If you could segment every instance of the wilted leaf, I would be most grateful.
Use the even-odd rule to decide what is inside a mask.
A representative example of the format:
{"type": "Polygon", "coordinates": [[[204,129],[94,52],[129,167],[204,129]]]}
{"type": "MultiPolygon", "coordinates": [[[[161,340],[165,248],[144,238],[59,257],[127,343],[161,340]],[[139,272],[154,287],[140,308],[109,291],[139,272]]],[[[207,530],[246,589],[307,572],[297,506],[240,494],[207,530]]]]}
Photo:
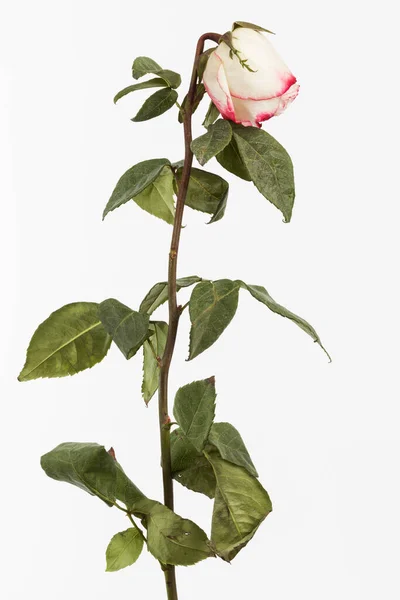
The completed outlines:
{"type": "Polygon", "coordinates": [[[123,97],[132,92],[140,90],[161,87],[166,87],[167,85],[166,80],[159,78],[155,78],[136,84],[130,85],[118,92],[114,98],[114,104],[123,97]]]}
{"type": "Polygon", "coordinates": [[[150,183],[145,189],[133,198],[133,199],[142,209],[172,225],[174,223],[175,211],[173,193],[173,176],[170,166],[165,166],[157,178],[150,183]]]}
{"type": "Polygon", "coordinates": [[[117,184],[109,200],[103,213],[103,219],[110,212],[132,199],[139,194],[155,180],[161,173],[166,165],[172,164],[167,158],[146,160],[135,165],[122,175],[117,184]]]}
{"type": "Polygon", "coordinates": [[[64,306],[51,314],[36,330],[30,342],[27,352],[26,362],[18,378],[19,381],[26,381],[44,377],[61,377],[75,374],[100,362],[106,355],[111,343],[111,338],[103,327],[98,315],[98,304],[89,302],[76,302],[64,306]]]}
{"type": "MultiPolygon", "coordinates": [[[[229,184],[221,177],[212,173],[192,167],[191,171],[185,204],[193,209],[213,215],[211,222],[215,222],[223,217],[225,210],[229,189],[229,184]]],[[[182,174],[182,169],[178,169],[176,174],[179,185],[182,174]]]]}
{"type": "Polygon", "coordinates": [[[224,422],[220,423],[214,423],[211,428],[208,439],[208,442],[216,447],[221,455],[222,458],[230,462],[243,467],[253,476],[258,477],[258,475],[247,449],[238,431],[231,424],[224,422]]]}
{"type": "Polygon", "coordinates": [[[231,142],[225,147],[223,151],[216,155],[217,161],[227,170],[237,176],[247,181],[251,181],[251,177],[239,153],[236,141],[232,138],[231,142]]]}
{"type": "Polygon", "coordinates": [[[203,454],[197,451],[193,445],[183,433],[179,427],[171,433],[171,453],[172,471],[174,479],[190,490],[204,494],[210,498],[214,498],[216,482],[213,470],[210,464],[203,454]]]}
{"type": "MultiPolygon", "coordinates": [[[[161,305],[168,300],[168,282],[159,282],[152,287],[141,303],[139,311],[151,314],[161,305]]],[[[190,276],[188,277],[177,279],[177,291],[185,287],[188,287],[202,280],[197,276],[190,276]]]]}
{"type": "Polygon", "coordinates": [[[207,133],[192,141],[191,148],[199,163],[203,166],[212,158],[222,151],[229,143],[232,137],[232,130],[229,122],[223,119],[219,119],[213,124],[209,126],[207,133]]]}
{"type": "MultiPolygon", "coordinates": [[[[192,108],[192,115],[196,111],[200,103],[203,98],[205,93],[205,86],[201,83],[197,84],[192,108]]],[[[187,108],[187,94],[182,102],[181,109],[178,115],[178,121],[183,124],[184,116],[185,112],[187,108]]]]}
{"type": "Polygon", "coordinates": [[[136,115],[131,120],[135,122],[142,122],[159,116],[171,108],[176,102],[178,98],[178,93],[174,90],[168,87],[160,90],[151,95],[144,103],[136,115]]]}
{"type": "Polygon", "coordinates": [[[168,86],[172,88],[177,88],[181,83],[181,78],[179,74],[170,70],[164,69],[153,60],[147,57],[139,57],[135,59],[132,68],[132,75],[134,79],[138,79],[147,74],[154,74],[164,79],[168,86]]]}
{"type": "Polygon", "coordinates": [[[147,539],[148,550],[160,561],[164,564],[179,565],[192,565],[213,555],[213,553],[210,548],[208,538],[204,531],[193,522],[187,519],[184,519],[163,505],[157,503],[146,517],[145,520],[148,534],[147,539]]]}
{"type": "Polygon", "coordinates": [[[41,466],[48,476],[56,480],[66,482],[76,486],[92,495],[96,496],[111,506],[116,500],[116,465],[114,460],[104,447],[94,443],[78,443],[68,442],[59,445],[41,458],[41,466]]]}
{"type": "Polygon", "coordinates": [[[144,342],[143,347],[143,353],[144,357],[143,364],[143,374],[142,391],[143,399],[147,405],[158,388],[160,367],[156,357],[162,357],[164,352],[168,331],[168,324],[161,321],[150,322],[150,331],[154,331],[154,335],[144,342]]]}
{"type": "Polygon", "coordinates": [[[306,321],[279,304],[272,298],[263,286],[249,285],[241,281],[236,282],[241,285],[243,288],[248,290],[253,297],[268,307],[273,312],[289,319],[295,323],[312,338],[314,342],[318,343],[327,355],[330,361],[331,357],[322,344],[318,335],[314,328],[306,321]]]}
{"type": "Polygon", "coordinates": [[[257,479],[248,473],[244,468],[223,460],[216,452],[206,454],[213,468],[217,483],[213,512],[211,540],[215,545],[217,553],[223,560],[231,561],[236,555],[248,542],[253,537],[259,526],[272,509],[270,498],[257,479]]]}
{"type": "Polygon", "coordinates": [[[215,413],[215,401],[216,397],[215,386],[215,380],[212,376],[211,378],[193,382],[182,387],[177,392],[175,398],[173,412],[175,418],[180,427],[189,440],[199,452],[203,449],[213,422],[215,413]]]}
{"type": "Polygon", "coordinates": [[[239,154],[254,184],[261,193],[265,197],[281,211],[287,223],[291,218],[295,195],[293,165],[290,157],[286,150],[270,135],[266,131],[253,127],[246,127],[231,123],[233,134],[239,154]]]}
{"type": "Polygon", "coordinates": [[[105,329],[111,336],[113,340],[124,355],[126,359],[130,359],[138,350],[151,333],[149,330],[149,320],[148,315],[140,312],[134,311],[117,300],[112,298],[104,301],[99,305],[99,316],[105,329]]]}
{"type": "Polygon", "coordinates": [[[192,293],[189,305],[190,318],[192,325],[190,335],[190,340],[189,361],[211,346],[219,337],[235,315],[238,303],[238,299],[239,283],[225,279],[214,281],[205,281],[197,284],[192,293]]]}

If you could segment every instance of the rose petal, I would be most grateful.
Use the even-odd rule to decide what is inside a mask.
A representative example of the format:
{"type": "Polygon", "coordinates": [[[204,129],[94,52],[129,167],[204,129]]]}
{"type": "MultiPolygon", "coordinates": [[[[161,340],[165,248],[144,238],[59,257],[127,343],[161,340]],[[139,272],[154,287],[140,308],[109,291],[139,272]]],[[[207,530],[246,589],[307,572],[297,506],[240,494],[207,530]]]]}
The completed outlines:
{"type": "Polygon", "coordinates": [[[231,50],[224,42],[219,45],[216,52],[223,63],[231,96],[241,99],[258,100],[267,100],[284,94],[296,81],[295,77],[281,58],[265,35],[248,28],[238,28],[233,33],[233,44],[240,54],[239,55],[242,60],[247,60],[247,64],[253,71],[248,70],[240,64],[239,59],[234,55],[230,58],[231,50]]]}
{"type": "Polygon", "coordinates": [[[213,52],[209,57],[203,77],[203,82],[207,92],[218,109],[223,116],[228,119],[235,120],[234,108],[223,64],[215,52],[213,52]]]}

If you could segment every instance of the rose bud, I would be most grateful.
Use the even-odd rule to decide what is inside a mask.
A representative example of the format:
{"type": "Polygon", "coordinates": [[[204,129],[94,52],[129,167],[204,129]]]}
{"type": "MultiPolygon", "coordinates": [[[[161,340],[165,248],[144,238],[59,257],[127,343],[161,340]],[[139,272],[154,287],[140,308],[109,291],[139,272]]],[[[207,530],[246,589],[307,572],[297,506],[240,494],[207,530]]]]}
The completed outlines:
{"type": "Polygon", "coordinates": [[[222,41],[209,58],[203,76],[203,82],[207,92],[223,117],[246,126],[255,126],[260,127],[262,122],[282,113],[286,108],[297,96],[299,87],[294,76],[280,57],[267,37],[259,31],[244,27],[239,27],[229,34],[232,46],[222,41]]]}

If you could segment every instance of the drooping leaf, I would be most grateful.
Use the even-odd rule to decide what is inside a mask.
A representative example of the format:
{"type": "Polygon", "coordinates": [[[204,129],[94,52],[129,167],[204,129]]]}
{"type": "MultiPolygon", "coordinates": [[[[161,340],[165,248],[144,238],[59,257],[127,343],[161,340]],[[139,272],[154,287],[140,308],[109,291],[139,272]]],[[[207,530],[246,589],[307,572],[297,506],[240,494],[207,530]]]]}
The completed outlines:
{"type": "Polygon", "coordinates": [[[151,333],[149,330],[149,316],[140,312],[134,311],[117,300],[112,298],[104,301],[99,305],[99,317],[105,329],[111,336],[113,340],[124,355],[126,359],[130,359],[139,349],[151,333]]]}
{"type": "MultiPolygon", "coordinates": [[[[196,87],[192,110],[192,115],[196,111],[199,105],[205,94],[205,86],[201,83],[196,85],[196,87]]],[[[187,94],[182,102],[181,109],[178,115],[178,121],[183,124],[184,116],[185,112],[187,108],[187,94]]]]}
{"type": "Polygon", "coordinates": [[[251,181],[251,177],[239,153],[238,148],[236,142],[234,138],[232,138],[231,142],[225,147],[223,151],[216,155],[217,161],[227,170],[237,176],[247,181],[251,181]]]}
{"type": "Polygon", "coordinates": [[[179,427],[171,433],[171,455],[172,471],[174,479],[190,490],[204,494],[210,498],[214,498],[216,482],[214,473],[210,464],[204,455],[198,451],[183,433],[179,427]]]}
{"type": "Polygon", "coordinates": [[[143,343],[143,371],[142,394],[145,402],[147,405],[158,388],[160,367],[157,357],[162,358],[165,348],[168,331],[168,324],[162,321],[150,322],[150,331],[154,331],[154,334],[147,340],[143,343]]]}
{"type": "Polygon", "coordinates": [[[116,472],[115,496],[117,500],[123,502],[128,510],[137,516],[141,517],[149,512],[150,509],[154,502],[145,496],[137,486],[128,478],[120,464],[115,460],[116,472]]]}
{"type": "Polygon", "coordinates": [[[212,158],[224,149],[229,143],[232,137],[232,129],[228,121],[220,119],[213,124],[209,126],[207,133],[192,141],[191,148],[199,163],[203,166],[212,158]]]}
{"type": "Polygon", "coordinates": [[[190,520],[184,519],[163,505],[157,503],[145,518],[147,530],[147,542],[148,550],[160,561],[164,564],[179,565],[192,565],[213,555],[209,543],[207,536],[203,530],[190,520]]]}
{"type": "Polygon", "coordinates": [[[235,29],[240,27],[252,29],[256,31],[260,31],[269,33],[275,35],[274,32],[257,25],[243,21],[235,21],[233,24],[232,28],[233,32],[235,29]]]}
{"type": "Polygon", "coordinates": [[[170,161],[165,158],[148,160],[138,163],[125,172],[119,180],[109,200],[103,213],[103,219],[110,212],[132,199],[139,194],[154,181],[161,173],[166,165],[170,166],[170,161]]]}
{"type": "Polygon", "coordinates": [[[114,98],[114,104],[123,97],[132,92],[140,90],[161,87],[167,87],[167,84],[165,80],[161,78],[155,78],[136,84],[130,85],[118,92],[114,98]]]}
{"type": "Polygon", "coordinates": [[[293,165],[290,157],[286,150],[267,132],[256,127],[245,127],[241,125],[231,123],[234,138],[241,158],[254,184],[261,193],[265,197],[281,211],[287,223],[291,218],[295,195],[293,165]]]}
{"type": "Polygon", "coordinates": [[[306,321],[279,304],[272,298],[263,286],[249,285],[241,281],[237,281],[244,289],[248,290],[253,297],[268,307],[273,312],[289,319],[295,323],[312,338],[314,342],[318,343],[327,355],[331,362],[331,357],[322,344],[321,340],[313,327],[306,321]]]}
{"type": "Polygon", "coordinates": [[[133,528],[130,528],[113,536],[106,550],[106,572],[114,572],[134,564],[142,552],[143,546],[143,538],[137,529],[133,528]]]}
{"type": "Polygon", "coordinates": [[[204,120],[202,124],[203,126],[207,128],[216,121],[220,115],[218,108],[214,105],[215,104],[211,101],[204,120]]]}
{"type": "Polygon", "coordinates": [[[208,442],[216,447],[221,455],[222,458],[230,462],[243,467],[253,476],[258,477],[258,475],[247,449],[238,431],[231,424],[224,422],[219,423],[214,423],[211,428],[208,439],[208,442]]]}
{"type": "Polygon", "coordinates": [[[164,69],[153,60],[147,57],[137,57],[133,63],[132,70],[132,75],[134,79],[138,79],[147,74],[154,74],[163,79],[170,88],[177,88],[181,83],[181,78],[179,74],[170,70],[164,69]]]}
{"type": "MultiPolygon", "coordinates": [[[[141,303],[139,310],[150,315],[161,305],[168,300],[168,282],[159,282],[152,287],[141,303]]],[[[188,277],[177,279],[177,291],[185,287],[188,287],[202,280],[199,276],[190,276],[188,277]]]]}
{"type": "Polygon", "coordinates": [[[41,457],[41,466],[48,476],[56,480],[66,482],[76,486],[90,494],[98,497],[110,506],[116,501],[116,465],[114,460],[104,447],[94,443],[81,443],[67,442],[60,445],[41,457]]]}
{"type": "MultiPolygon", "coordinates": [[[[214,215],[210,222],[215,222],[223,217],[225,210],[229,189],[229,184],[221,177],[212,173],[192,167],[189,182],[185,204],[191,208],[203,212],[214,215]]],[[[176,175],[179,185],[182,174],[182,169],[178,169],[176,175]]]]}
{"type": "Polygon", "coordinates": [[[191,323],[189,361],[211,346],[219,337],[235,315],[238,303],[239,282],[223,279],[214,282],[208,281],[201,282],[196,285],[193,291],[190,299],[189,308],[191,323]]]}
{"type": "Polygon", "coordinates": [[[189,440],[199,452],[203,450],[206,441],[215,415],[215,402],[216,398],[215,383],[215,378],[211,377],[207,379],[193,382],[182,387],[177,392],[175,398],[173,412],[175,418],[180,427],[189,440]]]}
{"type": "Polygon", "coordinates": [[[18,378],[19,381],[26,381],[44,377],[61,377],[74,374],[91,367],[100,362],[106,355],[111,343],[111,338],[103,327],[98,315],[98,304],[89,302],[76,302],[64,306],[51,314],[35,331],[29,345],[25,364],[18,378]]]}
{"type": "Polygon", "coordinates": [[[178,94],[175,90],[168,87],[160,90],[151,95],[144,103],[136,115],[131,120],[135,122],[142,122],[159,116],[169,110],[176,102],[178,98],[178,94]]]}
{"type": "Polygon", "coordinates": [[[212,465],[217,482],[212,521],[211,539],[215,546],[218,555],[225,560],[229,561],[233,559],[240,550],[251,540],[261,523],[272,510],[272,506],[269,496],[258,480],[247,472],[245,468],[224,460],[215,452],[210,452],[205,454],[212,465]]]}
{"type": "Polygon", "coordinates": [[[174,221],[175,211],[173,193],[173,174],[169,166],[165,166],[156,179],[151,182],[148,186],[137,195],[133,199],[142,209],[172,225],[174,221]]]}

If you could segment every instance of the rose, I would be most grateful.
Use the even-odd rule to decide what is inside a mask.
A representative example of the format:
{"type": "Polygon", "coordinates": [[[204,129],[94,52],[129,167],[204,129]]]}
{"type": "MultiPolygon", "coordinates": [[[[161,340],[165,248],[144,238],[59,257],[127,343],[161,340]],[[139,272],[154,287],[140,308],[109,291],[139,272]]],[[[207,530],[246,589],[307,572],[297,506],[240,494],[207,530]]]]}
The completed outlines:
{"type": "Polygon", "coordinates": [[[282,113],[286,108],[297,96],[299,87],[294,76],[280,57],[266,36],[259,31],[245,27],[239,27],[228,35],[227,42],[222,41],[216,49],[210,55],[203,76],[203,82],[207,92],[223,117],[246,126],[256,126],[261,127],[261,122],[282,113]]]}

